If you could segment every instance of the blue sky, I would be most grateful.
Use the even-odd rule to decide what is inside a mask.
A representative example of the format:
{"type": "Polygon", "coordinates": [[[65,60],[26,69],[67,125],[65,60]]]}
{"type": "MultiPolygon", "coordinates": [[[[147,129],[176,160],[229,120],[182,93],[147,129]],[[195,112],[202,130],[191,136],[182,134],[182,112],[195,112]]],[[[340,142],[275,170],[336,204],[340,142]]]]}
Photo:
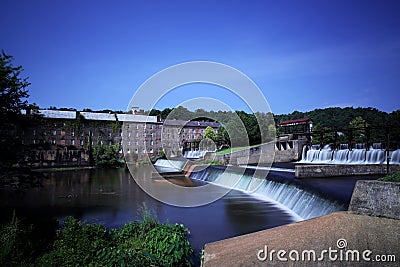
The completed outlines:
{"type": "MultiPolygon", "coordinates": [[[[340,0],[298,1],[207,1],[100,1],[90,0],[78,1],[38,0],[32,1],[2,0],[0,22],[0,48],[15,58],[14,64],[23,66],[31,84],[29,100],[44,108],[51,106],[64,107],[125,110],[136,89],[155,73],[173,65],[190,61],[211,61],[226,64],[244,73],[258,85],[275,114],[289,113],[295,110],[304,111],[334,106],[374,107],[387,112],[400,109],[400,1],[344,1],[340,0]]],[[[216,86],[201,84],[181,86],[157,102],[155,108],[173,107],[191,98],[208,97],[219,99],[235,110],[247,109],[241,99],[216,86]]]]}

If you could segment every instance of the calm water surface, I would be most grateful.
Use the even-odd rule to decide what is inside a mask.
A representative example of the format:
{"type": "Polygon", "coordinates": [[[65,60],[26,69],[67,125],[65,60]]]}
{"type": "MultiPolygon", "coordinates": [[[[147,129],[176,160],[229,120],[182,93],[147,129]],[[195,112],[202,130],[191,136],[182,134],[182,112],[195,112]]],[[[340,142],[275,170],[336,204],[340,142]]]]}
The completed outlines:
{"type": "MultiPolygon", "coordinates": [[[[146,194],[136,183],[127,170],[123,169],[95,169],[89,170],[54,172],[47,173],[48,177],[44,182],[42,188],[31,189],[24,193],[15,194],[5,191],[1,191],[1,214],[11,214],[14,209],[18,216],[24,216],[32,218],[52,218],[62,221],[65,217],[70,216],[90,222],[102,223],[110,228],[117,228],[128,222],[140,219],[138,210],[144,206],[155,214],[161,222],[181,223],[190,229],[190,242],[197,253],[206,243],[281,225],[293,222],[293,218],[285,211],[280,209],[273,204],[249,196],[239,191],[232,191],[221,199],[208,205],[192,208],[184,208],[167,205],[156,200],[146,194]]],[[[157,183],[160,187],[160,181],[154,181],[150,178],[148,183],[157,183]]],[[[167,192],[178,198],[183,196],[167,192]]],[[[191,197],[198,197],[195,191],[191,197]]]]}

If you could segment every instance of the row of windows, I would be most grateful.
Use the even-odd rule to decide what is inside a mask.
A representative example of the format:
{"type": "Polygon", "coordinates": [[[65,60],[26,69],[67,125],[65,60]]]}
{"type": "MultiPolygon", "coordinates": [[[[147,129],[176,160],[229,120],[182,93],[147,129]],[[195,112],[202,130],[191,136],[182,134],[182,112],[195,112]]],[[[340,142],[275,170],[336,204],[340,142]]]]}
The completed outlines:
{"type": "MultiPolygon", "coordinates": [[[[33,141],[32,139],[32,144],[46,144],[46,140],[38,140],[34,139],[33,141]]],[[[102,145],[109,144],[107,145],[111,145],[113,144],[112,141],[109,141],[105,142],[101,140],[99,143],[102,145]]],[[[75,146],[76,144],[75,140],[70,140],[68,145],[70,145],[75,146]]],[[[57,143],[58,142],[54,139],[51,139],[53,140],[50,140],[50,144],[56,145],[57,143]]],[[[79,140],[79,145],[83,146],[84,144],[85,146],[85,141],[83,140],[79,140]]],[[[64,140],[60,145],[67,145],[64,140]]],[[[91,145],[94,145],[94,141],[91,141],[91,145]]],[[[24,142],[22,139],[22,144],[24,144],[24,142]]]]}
{"type": "Polygon", "coordinates": [[[185,128],[181,131],[184,133],[188,132],[189,133],[204,133],[204,129],[191,129],[193,128],[185,129],[185,128]]]}
{"type": "MultiPolygon", "coordinates": [[[[142,150],[143,155],[144,154],[149,153],[154,153],[154,152],[153,148],[149,149],[148,153],[147,151],[144,147],[142,150]]],[[[139,153],[139,149],[135,148],[137,149],[134,149],[134,153],[137,154],[139,153]]],[[[128,147],[127,152],[129,155],[131,152],[131,151],[128,147]]]]}
{"type": "MultiPolygon", "coordinates": [[[[145,132],[140,135],[143,137],[148,137],[146,136],[154,137],[155,135],[156,134],[152,133],[149,134],[145,132]]],[[[135,133],[135,137],[139,138],[140,134],[141,133],[137,132],[135,133]]],[[[129,131],[127,134],[128,137],[131,137],[132,135],[131,131],[130,133],[129,131]]],[[[121,132],[121,136],[122,138],[124,133],[122,132],[121,132]]]]}
{"type": "MultiPolygon", "coordinates": [[[[146,144],[154,145],[154,141],[153,140],[149,141],[151,142],[143,141],[143,145],[148,145],[146,144]]],[[[139,141],[135,141],[135,145],[137,146],[139,145],[139,141]]],[[[131,144],[131,142],[129,141],[127,141],[127,145],[130,146],[131,144]]],[[[122,145],[123,142],[121,140],[120,144],[122,145]]]]}
{"type": "MultiPolygon", "coordinates": [[[[59,131],[60,135],[63,136],[67,133],[63,130],[51,130],[50,133],[52,136],[56,136],[58,131],[59,131]]],[[[75,137],[75,131],[71,131],[70,134],[70,136],[75,137]]],[[[38,135],[37,134],[36,130],[33,130],[32,135],[34,136],[38,135]]],[[[81,132],[80,135],[82,137],[86,136],[85,135],[85,132],[81,132]]],[[[110,132],[108,132],[107,136],[110,137],[112,137],[112,133],[110,132]]],[[[46,133],[48,132],[44,131],[41,133],[45,136],[48,134],[46,133]]],[[[92,136],[95,134],[92,132],[90,132],[90,135],[92,136]]],[[[26,133],[22,132],[22,136],[23,135],[26,133]]]]}
{"type": "MultiPolygon", "coordinates": [[[[144,129],[154,129],[154,125],[152,124],[136,124],[136,126],[132,128],[141,129],[141,128],[144,129]]],[[[131,128],[131,124],[127,123],[126,126],[127,129],[131,128]]]]}

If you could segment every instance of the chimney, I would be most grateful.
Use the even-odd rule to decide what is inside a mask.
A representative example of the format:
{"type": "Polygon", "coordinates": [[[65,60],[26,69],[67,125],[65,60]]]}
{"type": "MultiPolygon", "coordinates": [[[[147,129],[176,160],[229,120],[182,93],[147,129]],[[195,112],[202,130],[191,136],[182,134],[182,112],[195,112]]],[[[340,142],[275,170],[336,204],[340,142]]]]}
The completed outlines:
{"type": "Polygon", "coordinates": [[[132,110],[132,114],[135,115],[136,115],[139,109],[139,107],[132,107],[131,110],[132,110]]]}

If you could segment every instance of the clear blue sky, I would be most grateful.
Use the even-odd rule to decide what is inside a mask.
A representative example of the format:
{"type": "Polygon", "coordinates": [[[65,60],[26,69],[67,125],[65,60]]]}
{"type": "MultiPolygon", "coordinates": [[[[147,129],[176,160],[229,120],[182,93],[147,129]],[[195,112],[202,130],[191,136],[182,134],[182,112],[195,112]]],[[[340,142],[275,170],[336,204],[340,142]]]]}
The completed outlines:
{"type": "MultiPolygon", "coordinates": [[[[360,1],[356,0],[280,1],[267,0],[263,1],[151,1],[47,0],[2,0],[0,22],[0,48],[15,58],[15,64],[22,65],[31,83],[29,100],[44,108],[51,106],[64,107],[125,110],[136,89],[147,79],[159,71],[174,64],[196,60],[220,62],[232,66],[249,76],[261,89],[275,114],[289,113],[295,110],[303,111],[334,106],[374,107],[387,112],[400,109],[400,1],[360,1]]],[[[192,85],[178,89],[161,100],[156,108],[173,107],[190,98],[203,96],[219,98],[235,109],[245,109],[239,99],[214,86],[192,85]]]]}

